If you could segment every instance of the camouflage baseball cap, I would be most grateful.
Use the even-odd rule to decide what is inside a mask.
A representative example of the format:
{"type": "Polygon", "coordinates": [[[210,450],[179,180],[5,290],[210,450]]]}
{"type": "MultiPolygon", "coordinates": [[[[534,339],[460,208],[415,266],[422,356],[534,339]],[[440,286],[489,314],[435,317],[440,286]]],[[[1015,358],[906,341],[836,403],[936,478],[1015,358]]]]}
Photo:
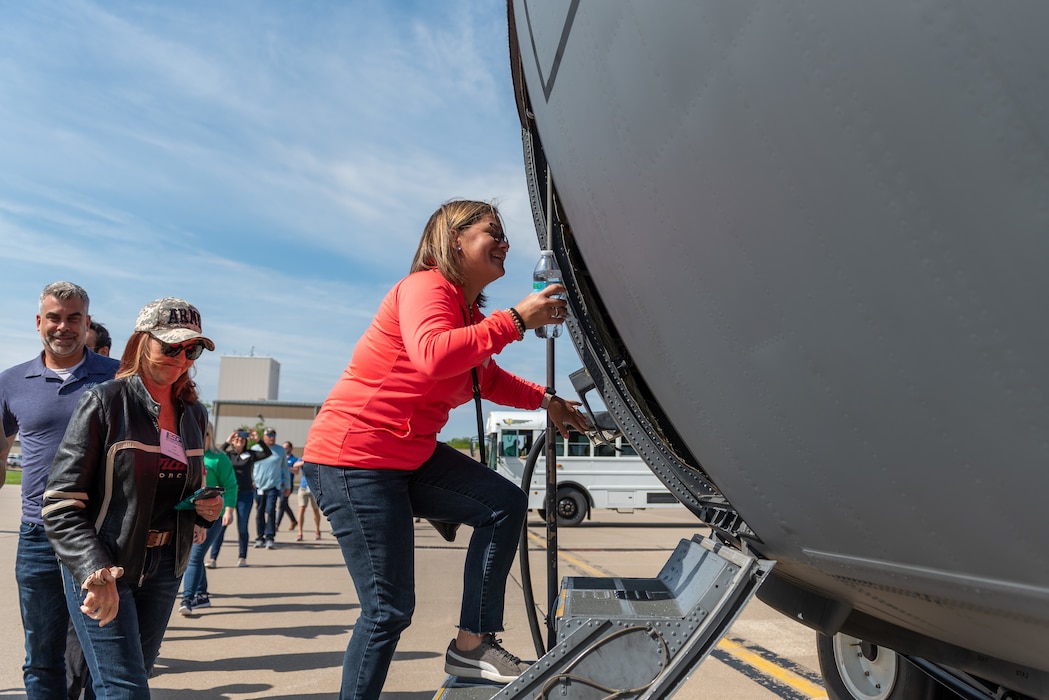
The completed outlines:
{"type": "Polygon", "coordinates": [[[201,317],[198,309],[183,299],[169,297],[153,301],[143,307],[139,313],[134,331],[148,332],[159,340],[169,344],[177,344],[196,339],[200,339],[208,350],[213,351],[215,347],[213,341],[203,336],[201,330],[201,317]]]}

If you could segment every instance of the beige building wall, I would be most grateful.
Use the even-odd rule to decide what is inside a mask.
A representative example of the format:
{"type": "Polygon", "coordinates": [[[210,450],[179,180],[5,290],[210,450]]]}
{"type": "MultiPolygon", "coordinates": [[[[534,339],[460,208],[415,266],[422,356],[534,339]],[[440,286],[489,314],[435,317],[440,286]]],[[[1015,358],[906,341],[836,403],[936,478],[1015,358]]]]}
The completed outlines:
{"type": "Polygon", "coordinates": [[[221,356],[218,391],[218,401],[246,400],[251,401],[278,401],[280,370],[280,364],[271,357],[239,356],[221,356]]]}
{"type": "Polygon", "coordinates": [[[320,409],[321,404],[261,401],[224,401],[218,400],[211,406],[210,417],[215,426],[215,436],[217,447],[221,445],[233,431],[243,426],[254,428],[261,423],[263,427],[272,428],[277,431],[277,443],[282,445],[284,441],[292,441],[296,454],[301,455],[301,451],[313,421],[320,409]]]}

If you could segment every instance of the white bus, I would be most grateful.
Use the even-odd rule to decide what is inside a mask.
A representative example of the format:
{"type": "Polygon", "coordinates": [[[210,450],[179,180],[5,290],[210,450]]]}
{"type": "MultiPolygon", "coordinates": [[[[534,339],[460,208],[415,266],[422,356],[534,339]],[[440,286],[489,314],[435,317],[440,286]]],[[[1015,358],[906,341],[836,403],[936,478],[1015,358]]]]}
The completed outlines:
{"type": "MultiPolygon", "coordinates": [[[[644,462],[625,438],[617,436],[607,444],[593,444],[586,435],[571,430],[567,444],[560,434],[556,434],[557,496],[558,525],[573,526],[583,521],[593,508],[605,508],[625,512],[647,508],[681,506],[676,499],[644,462]]],[[[489,413],[486,429],[489,466],[516,483],[521,485],[527,459],[538,439],[546,430],[546,411],[500,411],[489,413]]],[[[529,493],[529,508],[545,513],[546,483],[546,454],[539,454],[536,460],[529,493]]]]}

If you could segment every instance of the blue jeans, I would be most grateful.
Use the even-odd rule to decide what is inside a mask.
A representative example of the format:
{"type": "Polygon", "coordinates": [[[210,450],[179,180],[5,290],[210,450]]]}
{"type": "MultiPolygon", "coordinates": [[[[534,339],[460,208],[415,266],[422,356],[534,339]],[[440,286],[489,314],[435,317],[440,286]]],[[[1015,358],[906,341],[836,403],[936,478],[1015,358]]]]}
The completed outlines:
{"type": "Polygon", "coordinates": [[[22,668],[27,698],[64,698],[66,694],[66,676],[65,661],[66,635],[69,619],[66,609],[60,565],[42,526],[23,522],[20,527],[15,566],[15,574],[25,638],[26,660],[22,668]]]}
{"type": "Polygon", "coordinates": [[[62,568],[66,589],[66,603],[77,634],[81,641],[91,676],[96,697],[102,700],[133,700],[149,698],[148,678],[158,655],[182,578],[174,573],[174,544],[147,549],[146,571],[153,571],[140,585],[120,579],[116,583],[120,601],[116,618],[103,627],[79,610],[86,594],[67,568],[62,568]]]}
{"type": "Polygon", "coordinates": [[[191,598],[195,595],[208,593],[207,575],[203,562],[209,548],[222,532],[221,522],[217,522],[205,532],[207,533],[203,542],[199,544],[193,544],[183,582],[183,598],[191,598]]]}
{"type": "Polygon", "coordinates": [[[415,517],[467,524],[473,528],[465,562],[464,585],[459,628],[476,634],[502,631],[506,580],[516,554],[528,504],[524,492],[515,484],[462,453],[439,442],[434,454],[416,471],[327,467],[306,462],[303,471],[323,513],[328,517],[356,589],[361,609],[345,654],[340,699],[345,700],[378,699],[402,630],[408,627],[415,608],[414,525],[415,517]]]}
{"type": "MultiPolygon", "coordinates": [[[[239,553],[239,558],[246,558],[249,539],[248,525],[250,514],[254,501],[254,492],[250,489],[243,489],[238,491],[238,497],[236,507],[236,518],[238,531],[239,553]]],[[[211,558],[217,560],[222,543],[225,535],[226,527],[219,524],[220,531],[211,548],[211,558]]]]}
{"type": "Polygon", "coordinates": [[[276,513],[276,524],[275,526],[278,532],[284,515],[287,514],[292,524],[293,528],[297,526],[297,519],[290,505],[290,495],[294,490],[294,486],[289,491],[289,495],[285,496],[283,491],[279,491],[279,501],[276,513]]]}
{"type": "Polygon", "coordinates": [[[226,530],[226,526],[222,525],[221,522],[218,522],[212,526],[212,530],[216,530],[216,537],[211,541],[210,548],[210,558],[216,560],[217,560],[222,544],[223,544],[226,530]]]}
{"type": "Polygon", "coordinates": [[[257,540],[273,541],[275,534],[275,523],[276,509],[279,492],[278,488],[268,488],[256,497],[256,520],[257,540]]]}

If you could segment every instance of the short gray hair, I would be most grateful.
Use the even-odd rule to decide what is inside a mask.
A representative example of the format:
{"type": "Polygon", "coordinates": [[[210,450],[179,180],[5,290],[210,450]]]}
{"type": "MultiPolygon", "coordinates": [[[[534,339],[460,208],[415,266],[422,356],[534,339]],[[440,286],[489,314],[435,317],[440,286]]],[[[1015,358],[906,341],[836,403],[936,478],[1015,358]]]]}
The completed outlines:
{"type": "Polygon", "coordinates": [[[57,281],[46,286],[43,290],[40,297],[39,304],[40,311],[42,312],[44,303],[49,296],[59,300],[67,300],[75,298],[79,298],[84,302],[85,312],[89,311],[89,305],[90,301],[87,292],[80,286],[68,281],[57,281]]]}

